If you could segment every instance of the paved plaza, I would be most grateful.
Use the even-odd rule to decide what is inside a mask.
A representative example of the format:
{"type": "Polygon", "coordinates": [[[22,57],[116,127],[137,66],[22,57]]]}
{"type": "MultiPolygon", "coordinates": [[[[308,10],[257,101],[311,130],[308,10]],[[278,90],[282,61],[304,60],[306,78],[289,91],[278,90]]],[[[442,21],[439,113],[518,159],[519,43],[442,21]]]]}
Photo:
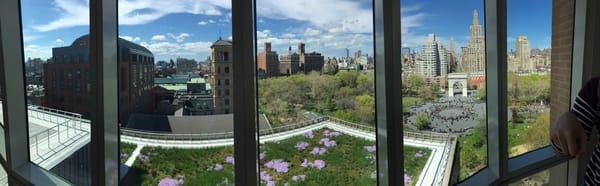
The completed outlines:
{"type": "Polygon", "coordinates": [[[471,97],[444,97],[434,101],[426,103],[410,108],[409,116],[407,120],[409,127],[416,129],[415,122],[417,115],[424,114],[431,120],[430,130],[436,132],[444,132],[461,133],[469,130],[475,127],[481,118],[485,118],[486,110],[485,102],[478,101],[471,97]]]}

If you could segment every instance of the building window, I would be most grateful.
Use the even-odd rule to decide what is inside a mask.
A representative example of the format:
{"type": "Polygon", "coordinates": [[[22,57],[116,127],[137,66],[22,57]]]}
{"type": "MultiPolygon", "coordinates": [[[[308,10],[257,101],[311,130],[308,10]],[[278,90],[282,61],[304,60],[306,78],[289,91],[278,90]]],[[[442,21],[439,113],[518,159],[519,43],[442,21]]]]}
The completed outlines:
{"type": "Polygon", "coordinates": [[[219,85],[221,85],[221,80],[219,78],[217,81],[217,85],[221,86],[219,85]]]}
{"type": "Polygon", "coordinates": [[[230,100],[229,99],[225,99],[224,102],[225,105],[229,105],[230,104],[230,100]]]}
{"type": "Polygon", "coordinates": [[[221,72],[220,67],[217,67],[217,74],[220,74],[221,72]]]}
{"type": "Polygon", "coordinates": [[[229,73],[229,67],[225,67],[224,71],[225,69],[225,73],[229,73]]]}
{"type": "Polygon", "coordinates": [[[230,80],[229,79],[225,79],[225,85],[230,85],[230,80]]]}
{"type": "Polygon", "coordinates": [[[230,95],[230,90],[229,89],[225,89],[225,95],[228,96],[230,95]]]}
{"type": "Polygon", "coordinates": [[[224,52],[223,55],[223,59],[224,61],[228,61],[229,59],[229,57],[228,52],[224,52]]]}

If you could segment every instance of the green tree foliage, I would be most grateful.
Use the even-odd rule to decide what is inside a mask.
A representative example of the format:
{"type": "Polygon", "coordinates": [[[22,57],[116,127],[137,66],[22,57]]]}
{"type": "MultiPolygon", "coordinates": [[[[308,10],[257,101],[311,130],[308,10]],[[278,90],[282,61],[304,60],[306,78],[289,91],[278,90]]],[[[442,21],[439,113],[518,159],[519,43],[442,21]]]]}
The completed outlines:
{"type": "Polygon", "coordinates": [[[487,141],[486,122],[485,118],[481,118],[471,134],[467,134],[460,136],[459,140],[460,158],[460,175],[461,179],[469,176],[482,168],[486,166],[487,156],[487,141]]]}
{"type": "Polygon", "coordinates": [[[482,86],[478,87],[478,88],[476,92],[476,98],[479,100],[484,100],[485,102],[486,98],[486,94],[487,95],[486,91],[486,87],[485,86],[482,86]]]}
{"type": "Polygon", "coordinates": [[[528,126],[528,129],[523,136],[524,140],[523,141],[527,142],[527,148],[530,150],[549,144],[549,129],[550,121],[549,112],[545,112],[536,117],[535,122],[528,126]]]}
{"type": "Polygon", "coordinates": [[[375,120],[375,114],[374,109],[375,101],[374,96],[374,76],[373,72],[342,71],[334,75],[322,74],[315,72],[306,75],[300,74],[284,77],[277,77],[264,79],[260,79],[258,83],[259,103],[259,107],[261,112],[265,113],[274,125],[290,124],[304,120],[302,113],[307,110],[330,115],[354,122],[373,124],[375,120]]]}
{"type": "Polygon", "coordinates": [[[525,104],[537,103],[542,102],[546,102],[546,103],[550,101],[550,94],[551,90],[550,83],[550,75],[544,75],[532,74],[523,76],[512,73],[509,73],[508,78],[509,85],[508,86],[508,91],[511,102],[522,102],[525,104]]]}
{"type": "Polygon", "coordinates": [[[420,130],[424,130],[430,128],[431,120],[427,115],[423,114],[418,114],[415,119],[415,126],[420,130]]]}

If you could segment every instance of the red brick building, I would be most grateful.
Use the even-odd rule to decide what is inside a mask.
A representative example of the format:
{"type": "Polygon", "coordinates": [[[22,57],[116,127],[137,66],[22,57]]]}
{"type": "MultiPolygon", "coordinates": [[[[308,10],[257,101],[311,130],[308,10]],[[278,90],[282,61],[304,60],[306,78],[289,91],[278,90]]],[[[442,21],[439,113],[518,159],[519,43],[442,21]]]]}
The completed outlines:
{"type": "Polygon", "coordinates": [[[264,51],[259,53],[258,58],[258,65],[257,65],[259,76],[264,77],[271,77],[278,76],[279,74],[279,58],[278,54],[274,51],[272,51],[271,44],[270,42],[265,42],[264,45],[264,51]]]}
{"type": "MultiPolygon", "coordinates": [[[[44,106],[48,107],[82,114],[84,118],[89,118],[92,112],[90,104],[95,101],[91,91],[92,81],[92,69],[90,69],[89,52],[89,43],[88,34],[75,40],[70,46],[53,48],[53,53],[52,62],[44,64],[44,90],[46,102],[44,106]]],[[[119,86],[118,90],[119,100],[119,123],[126,124],[131,113],[152,113],[155,105],[151,90],[153,86],[154,62],[153,54],[147,49],[141,46],[123,39],[119,38],[118,43],[119,65],[119,86]]]]}

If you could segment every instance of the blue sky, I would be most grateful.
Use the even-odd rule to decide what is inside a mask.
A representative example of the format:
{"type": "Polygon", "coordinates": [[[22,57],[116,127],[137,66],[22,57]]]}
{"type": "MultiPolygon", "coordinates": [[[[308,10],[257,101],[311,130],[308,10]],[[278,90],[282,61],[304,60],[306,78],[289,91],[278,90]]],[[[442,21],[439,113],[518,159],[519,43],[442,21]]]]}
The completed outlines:
{"type": "MultiPolygon", "coordinates": [[[[258,16],[257,35],[259,50],[262,50],[262,43],[266,41],[272,42],[275,50],[279,53],[287,53],[288,46],[292,45],[294,51],[298,42],[306,43],[307,50],[320,52],[328,57],[345,55],[345,48],[349,48],[351,53],[359,49],[365,53],[372,54],[372,9],[371,0],[257,0],[257,12],[258,16]]],[[[158,60],[165,60],[179,56],[203,61],[209,54],[210,46],[218,37],[231,38],[231,0],[119,0],[119,36],[137,43],[150,49],[158,60]]],[[[87,33],[89,29],[89,20],[88,0],[22,0],[22,7],[25,56],[47,58],[51,56],[51,48],[68,45],[76,38],[87,33]]],[[[437,0],[402,0],[403,45],[419,49],[428,33],[435,32],[446,46],[449,38],[454,37],[458,47],[466,45],[469,33],[469,27],[473,10],[477,9],[480,14],[480,21],[483,25],[483,1],[463,0],[459,1],[437,0]]],[[[551,32],[551,0],[526,1],[509,0],[509,46],[514,46],[514,38],[520,34],[528,35],[533,47],[549,47],[551,32]]]]}

